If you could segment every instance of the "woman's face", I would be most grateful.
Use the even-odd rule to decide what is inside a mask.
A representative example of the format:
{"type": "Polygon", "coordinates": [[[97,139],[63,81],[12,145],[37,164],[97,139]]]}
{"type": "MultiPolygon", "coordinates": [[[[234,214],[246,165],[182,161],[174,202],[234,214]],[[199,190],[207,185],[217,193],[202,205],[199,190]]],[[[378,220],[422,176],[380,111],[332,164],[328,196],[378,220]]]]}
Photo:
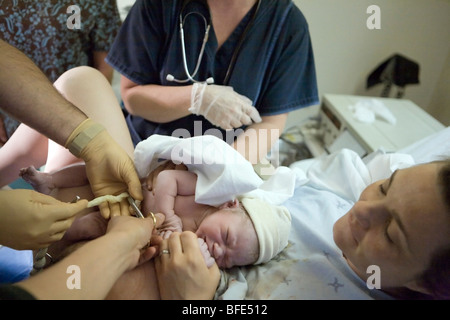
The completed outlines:
{"type": "Polygon", "coordinates": [[[203,238],[207,245],[211,255],[216,261],[217,265],[221,268],[229,268],[233,266],[239,266],[251,264],[256,261],[249,261],[249,253],[258,249],[258,240],[256,232],[250,219],[241,214],[228,211],[231,209],[222,209],[206,217],[198,227],[196,234],[199,238],[203,238]]]}
{"type": "Polygon", "coordinates": [[[366,270],[369,266],[374,265],[379,267],[381,288],[406,287],[417,290],[415,281],[427,268],[433,253],[438,249],[449,245],[450,217],[437,183],[438,171],[443,164],[433,163],[395,171],[389,179],[379,181],[372,184],[366,188],[350,211],[336,222],[333,229],[334,239],[337,245],[342,251],[350,266],[364,281],[373,273],[366,270]]]}

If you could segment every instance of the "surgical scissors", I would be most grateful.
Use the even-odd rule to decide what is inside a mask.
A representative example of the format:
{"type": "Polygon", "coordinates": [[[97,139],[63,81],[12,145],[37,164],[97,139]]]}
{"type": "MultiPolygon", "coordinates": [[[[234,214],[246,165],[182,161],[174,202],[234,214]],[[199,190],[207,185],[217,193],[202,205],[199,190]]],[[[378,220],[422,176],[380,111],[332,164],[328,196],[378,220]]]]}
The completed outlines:
{"type": "MultiPolygon", "coordinates": [[[[136,204],[134,199],[130,196],[129,195],[128,200],[129,204],[131,205],[134,211],[137,216],[137,217],[141,218],[145,218],[145,217],[142,213],[138,206],[136,204]]],[[[150,216],[151,214],[153,222],[154,224],[155,229],[157,223],[156,218],[153,212],[150,211],[150,216]]]]}
{"type": "MultiPolygon", "coordinates": [[[[134,199],[130,196],[129,195],[128,200],[129,204],[132,206],[135,213],[139,218],[145,218],[144,216],[136,204],[134,199]]],[[[156,220],[153,215],[153,218],[156,226],[156,220]]]]}

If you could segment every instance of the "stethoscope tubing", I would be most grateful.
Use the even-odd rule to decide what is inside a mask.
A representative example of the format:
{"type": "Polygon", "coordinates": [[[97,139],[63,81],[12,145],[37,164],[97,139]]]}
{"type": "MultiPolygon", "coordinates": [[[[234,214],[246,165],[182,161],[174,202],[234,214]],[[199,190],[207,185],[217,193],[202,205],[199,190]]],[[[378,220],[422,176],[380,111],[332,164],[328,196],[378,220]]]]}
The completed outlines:
{"type": "Polygon", "coordinates": [[[183,65],[188,79],[180,80],[174,79],[174,81],[181,83],[186,83],[190,81],[195,82],[200,82],[194,79],[197,74],[203,58],[204,54],[205,47],[209,37],[209,32],[212,24],[206,22],[206,18],[198,13],[192,12],[183,17],[180,13],[180,35],[182,51],[183,65]],[[190,14],[197,14],[201,16],[204,21],[205,27],[205,32],[201,48],[194,71],[191,75],[188,69],[186,53],[184,34],[184,28],[183,26],[186,19],[190,14]]]}
{"type": "MultiPolygon", "coordinates": [[[[180,83],[187,83],[190,81],[194,83],[206,83],[210,84],[214,83],[214,79],[211,77],[204,81],[199,81],[194,79],[197,74],[201,64],[208,39],[209,39],[209,34],[212,23],[211,19],[211,15],[208,23],[207,20],[203,15],[197,12],[191,12],[183,17],[184,6],[191,1],[186,1],[181,10],[179,19],[180,21],[180,39],[182,51],[183,66],[186,74],[187,78],[182,80],[176,79],[173,75],[169,74],[166,76],[166,80],[175,82],[180,83]],[[203,19],[205,27],[205,33],[197,62],[193,73],[191,74],[188,67],[187,62],[185,43],[184,32],[184,26],[186,18],[192,14],[197,14],[203,19]]],[[[257,6],[255,12],[251,21],[247,26],[241,38],[237,47],[234,51],[232,59],[228,68],[224,82],[227,83],[231,74],[232,69],[234,66],[239,51],[243,41],[250,27],[253,23],[255,19],[260,6],[261,0],[258,0],[257,6]]]]}

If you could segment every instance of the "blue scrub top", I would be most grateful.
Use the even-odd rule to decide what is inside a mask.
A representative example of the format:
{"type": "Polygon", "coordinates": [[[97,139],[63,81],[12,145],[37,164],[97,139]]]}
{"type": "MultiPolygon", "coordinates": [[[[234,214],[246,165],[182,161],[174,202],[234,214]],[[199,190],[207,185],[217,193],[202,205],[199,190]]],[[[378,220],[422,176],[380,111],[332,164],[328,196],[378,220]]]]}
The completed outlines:
{"type": "MultiPolygon", "coordinates": [[[[240,49],[228,83],[224,83],[225,75],[235,50],[247,25],[254,16],[256,5],[246,16],[219,50],[212,25],[209,38],[196,80],[204,81],[209,77],[214,77],[215,84],[232,86],[235,91],[251,99],[261,116],[277,115],[319,103],[313,53],[307,23],[302,13],[290,0],[262,0],[254,21],[247,33],[240,49]]],[[[137,0],[127,16],[106,59],[108,63],[120,73],[139,85],[154,84],[167,86],[184,85],[165,80],[167,75],[171,74],[178,79],[187,79],[183,64],[179,27],[179,18],[183,0],[137,0]]],[[[191,115],[168,123],[157,123],[132,115],[126,115],[134,145],[153,134],[171,135],[187,137],[199,135],[220,133],[219,137],[230,143],[237,134],[224,131],[214,126],[202,116],[191,115]]],[[[198,12],[188,16],[184,24],[185,43],[188,68],[192,74],[197,62],[205,31],[203,16],[208,24],[210,18],[208,10],[202,1],[191,1],[183,11],[183,17],[190,12],[198,12]]]]}

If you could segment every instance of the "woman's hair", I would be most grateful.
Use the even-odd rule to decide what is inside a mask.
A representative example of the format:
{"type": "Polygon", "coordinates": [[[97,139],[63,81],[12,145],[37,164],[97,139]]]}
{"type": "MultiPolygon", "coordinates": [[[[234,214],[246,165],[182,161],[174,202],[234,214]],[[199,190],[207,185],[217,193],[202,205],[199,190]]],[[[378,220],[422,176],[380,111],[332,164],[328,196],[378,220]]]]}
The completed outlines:
{"type": "MultiPolygon", "coordinates": [[[[438,250],[433,255],[429,267],[421,276],[418,283],[427,290],[431,295],[433,299],[450,299],[450,247],[447,246],[438,250]]],[[[443,161],[444,165],[440,170],[438,176],[438,184],[447,209],[448,217],[450,221],[450,159],[443,161]]]]}

